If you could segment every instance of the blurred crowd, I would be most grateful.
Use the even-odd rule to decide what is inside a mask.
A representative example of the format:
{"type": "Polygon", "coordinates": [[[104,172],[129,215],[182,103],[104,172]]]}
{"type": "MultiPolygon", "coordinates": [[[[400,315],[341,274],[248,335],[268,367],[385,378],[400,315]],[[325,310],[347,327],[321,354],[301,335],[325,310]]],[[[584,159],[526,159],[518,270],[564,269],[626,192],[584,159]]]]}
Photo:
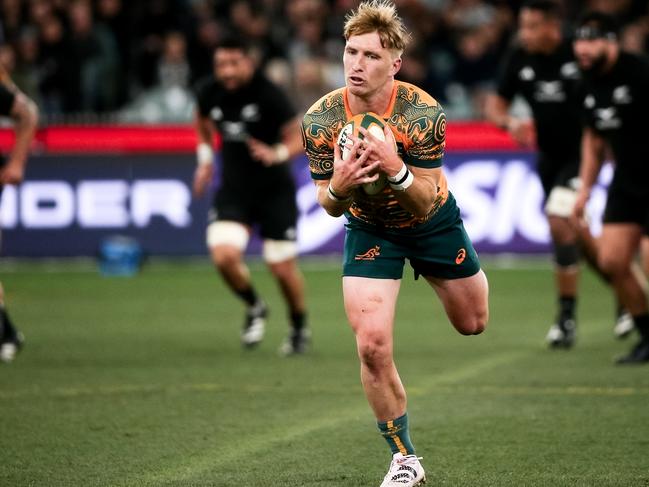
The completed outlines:
{"type": "MultiPolygon", "coordinates": [[[[182,122],[190,119],[193,111],[192,87],[197,80],[211,73],[211,53],[223,35],[232,33],[246,37],[252,44],[261,69],[292,92],[298,109],[304,110],[321,95],[344,84],[342,69],[342,28],[345,14],[360,2],[351,0],[0,0],[0,62],[21,89],[37,102],[47,123],[96,121],[133,122],[182,122]]],[[[517,12],[522,1],[486,0],[394,0],[413,35],[413,41],[405,55],[399,78],[419,85],[443,102],[449,115],[455,118],[481,118],[483,93],[492,87],[499,63],[515,32],[517,12]]],[[[565,0],[566,26],[582,10],[592,8],[616,14],[623,26],[622,43],[627,50],[649,53],[649,0],[565,0]]]]}

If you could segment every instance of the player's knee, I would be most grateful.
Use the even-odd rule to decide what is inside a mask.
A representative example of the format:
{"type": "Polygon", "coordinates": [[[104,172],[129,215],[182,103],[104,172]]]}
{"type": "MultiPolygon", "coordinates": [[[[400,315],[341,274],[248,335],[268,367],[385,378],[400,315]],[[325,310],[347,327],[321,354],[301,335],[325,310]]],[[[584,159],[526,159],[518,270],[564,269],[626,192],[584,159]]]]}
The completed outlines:
{"type": "Polygon", "coordinates": [[[218,269],[224,270],[239,265],[241,258],[241,252],[236,248],[228,246],[215,246],[210,249],[211,257],[214,264],[218,269]]]}
{"type": "Polygon", "coordinates": [[[359,358],[364,365],[371,369],[375,369],[379,368],[383,365],[390,363],[392,359],[391,352],[390,341],[383,333],[367,332],[357,333],[357,346],[359,358]]]}
{"type": "Polygon", "coordinates": [[[574,267],[578,264],[579,257],[579,253],[578,246],[572,242],[568,244],[555,244],[554,249],[554,256],[555,262],[558,267],[566,269],[574,267]]]}
{"type": "Polygon", "coordinates": [[[619,255],[614,253],[602,252],[598,257],[598,264],[601,270],[608,275],[613,276],[622,274],[628,271],[631,263],[619,255]]]}
{"type": "Polygon", "coordinates": [[[474,310],[474,312],[463,316],[453,321],[453,325],[460,334],[465,335],[477,335],[482,333],[486,328],[488,320],[488,310],[486,309],[474,310]]]}

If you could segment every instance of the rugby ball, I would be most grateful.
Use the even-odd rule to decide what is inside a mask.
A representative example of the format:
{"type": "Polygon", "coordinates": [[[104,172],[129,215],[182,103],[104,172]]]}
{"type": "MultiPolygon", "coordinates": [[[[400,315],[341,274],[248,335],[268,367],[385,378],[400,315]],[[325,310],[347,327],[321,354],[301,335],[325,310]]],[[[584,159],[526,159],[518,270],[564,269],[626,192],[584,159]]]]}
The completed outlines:
{"type": "MultiPolygon", "coordinates": [[[[350,134],[361,139],[364,137],[359,130],[362,126],[371,134],[378,139],[385,140],[384,129],[385,123],[380,116],[372,112],[368,112],[355,115],[347,121],[340,131],[337,139],[337,143],[341,151],[343,160],[348,156],[352,145],[348,138],[350,134]]],[[[385,173],[380,173],[379,177],[375,182],[363,184],[362,188],[365,193],[369,195],[375,195],[381,192],[387,184],[387,179],[385,173]]]]}

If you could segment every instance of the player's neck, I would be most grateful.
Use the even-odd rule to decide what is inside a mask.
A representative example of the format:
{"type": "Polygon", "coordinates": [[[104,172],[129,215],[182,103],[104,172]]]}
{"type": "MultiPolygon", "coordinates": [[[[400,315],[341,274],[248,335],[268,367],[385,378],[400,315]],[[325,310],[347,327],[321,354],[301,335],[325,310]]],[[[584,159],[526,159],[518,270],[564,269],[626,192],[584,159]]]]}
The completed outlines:
{"type": "Polygon", "coordinates": [[[368,112],[373,112],[377,114],[382,115],[386,112],[390,104],[394,88],[394,80],[392,80],[376,91],[366,96],[361,96],[355,95],[348,90],[347,91],[347,99],[350,110],[352,114],[356,114],[368,112]]]}

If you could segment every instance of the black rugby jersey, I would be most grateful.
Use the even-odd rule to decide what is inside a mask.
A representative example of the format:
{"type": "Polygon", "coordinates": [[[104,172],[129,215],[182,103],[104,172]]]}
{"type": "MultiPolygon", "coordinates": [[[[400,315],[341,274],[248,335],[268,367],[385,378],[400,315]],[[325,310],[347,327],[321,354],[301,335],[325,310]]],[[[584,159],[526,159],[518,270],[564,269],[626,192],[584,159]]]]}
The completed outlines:
{"type": "Polygon", "coordinates": [[[505,59],[498,81],[497,91],[500,96],[510,101],[519,93],[531,107],[537,131],[537,140],[539,151],[550,159],[561,161],[573,162],[579,160],[581,132],[579,83],[580,73],[570,43],[564,41],[550,55],[526,53],[521,47],[513,48],[505,59]]]}
{"type": "Polygon", "coordinates": [[[15,97],[15,94],[10,91],[4,86],[0,84],[0,116],[6,116],[10,115],[11,109],[13,105],[15,97]]]}
{"type": "Polygon", "coordinates": [[[629,189],[637,191],[641,196],[649,193],[649,62],[638,56],[628,53],[621,52],[615,65],[603,75],[587,76],[584,81],[583,111],[585,124],[608,141],[612,150],[616,165],[616,178],[629,189]]]}
{"type": "Polygon", "coordinates": [[[213,76],[200,81],[196,90],[198,109],[200,114],[212,120],[222,139],[221,160],[223,185],[232,188],[239,188],[254,191],[255,187],[265,187],[275,184],[282,184],[291,178],[289,165],[283,164],[266,167],[260,162],[252,159],[246,144],[246,139],[250,136],[270,145],[281,142],[281,127],[296,115],[287,96],[277,87],[262,75],[257,72],[248,84],[235,91],[227,91],[213,76]]]}

